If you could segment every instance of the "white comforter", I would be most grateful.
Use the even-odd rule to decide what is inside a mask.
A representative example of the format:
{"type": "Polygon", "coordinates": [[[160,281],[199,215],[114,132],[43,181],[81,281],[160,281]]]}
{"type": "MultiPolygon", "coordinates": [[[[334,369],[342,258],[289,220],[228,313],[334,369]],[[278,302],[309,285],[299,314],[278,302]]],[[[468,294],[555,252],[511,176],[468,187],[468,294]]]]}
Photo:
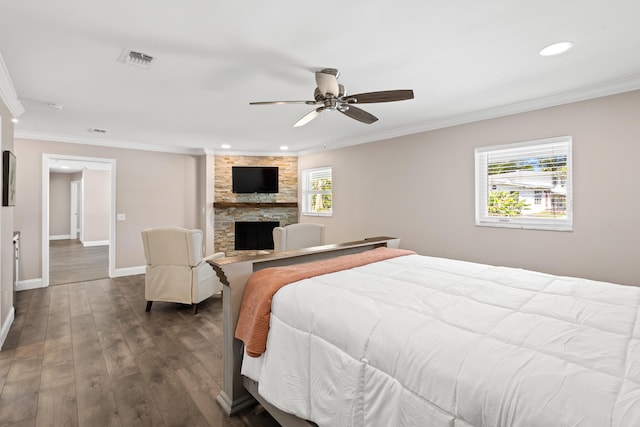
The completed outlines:
{"type": "Polygon", "coordinates": [[[263,366],[259,374],[260,393],[277,407],[324,426],[640,426],[640,288],[422,256],[411,255],[310,279],[286,286],[274,296],[267,352],[261,357],[263,366]]]}

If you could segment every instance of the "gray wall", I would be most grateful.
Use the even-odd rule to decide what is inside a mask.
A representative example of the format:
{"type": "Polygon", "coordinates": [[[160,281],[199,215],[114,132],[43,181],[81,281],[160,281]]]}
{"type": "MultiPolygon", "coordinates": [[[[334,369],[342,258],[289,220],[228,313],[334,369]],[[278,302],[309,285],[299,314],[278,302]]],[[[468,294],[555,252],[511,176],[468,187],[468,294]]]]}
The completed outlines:
{"type": "Polygon", "coordinates": [[[15,150],[19,163],[17,170],[17,196],[15,228],[22,231],[23,280],[41,278],[41,252],[42,157],[44,153],[74,156],[116,159],[116,212],[126,214],[126,221],[116,223],[115,265],[117,269],[145,265],[144,253],[140,235],[141,229],[157,226],[180,226],[190,228],[199,228],[198,178],[200,174],[198,156],[54,142],[16,139],[15,150]]]}
{"type": "Polygon", "coordinates": [[[638,160],[640,156],[640,90],[592,100],[336,150],[299,157],[299,170],[327,165],[333,167],[334,205],[332,218],[301,216],[301,222],[326,223],[327,244],[380,235],[401,237],[401,247],[413,249],[422,254],[524,268],[558,274],[640,285],[640,192],[638,185],[638,160]],[[560,135],[573,135],[574,230],[570,232],[540,231],[475,227],[474,151],[476,147],[545,138],[560,135]]]}

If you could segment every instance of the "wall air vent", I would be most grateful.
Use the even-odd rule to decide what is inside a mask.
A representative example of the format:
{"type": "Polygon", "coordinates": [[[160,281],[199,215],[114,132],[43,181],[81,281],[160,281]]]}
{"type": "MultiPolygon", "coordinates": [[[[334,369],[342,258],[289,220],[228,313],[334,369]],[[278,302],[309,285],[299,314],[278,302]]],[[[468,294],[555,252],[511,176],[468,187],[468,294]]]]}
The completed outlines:
{"type": "Polygon", "coordinates": [[[135,51],[130,49],[124,49],[119,59],[120,62],[141,68],[149,68],[152,62],[155,61],[155,57],[145,53],[139,51],[135,51]]]}

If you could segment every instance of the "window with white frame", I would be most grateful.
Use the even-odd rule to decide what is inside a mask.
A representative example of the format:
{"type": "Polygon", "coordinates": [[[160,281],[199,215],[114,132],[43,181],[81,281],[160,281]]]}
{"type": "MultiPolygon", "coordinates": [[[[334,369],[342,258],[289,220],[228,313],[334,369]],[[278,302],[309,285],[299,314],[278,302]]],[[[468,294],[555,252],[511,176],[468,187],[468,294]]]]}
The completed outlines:
{"type": "Polygon", "coordinates": [[[479,148],[475,150],[476,186],[476,225],[485,226],[566,231],[572,231],[572,175],[571,136],[565,136],[518,143],[479,148]]]}
{"type": "Polygon", "coordinates": [[[302,215],[332,216],[332,167],[321,167],[302,171],[301,181],[302,193],[302,215]]]}

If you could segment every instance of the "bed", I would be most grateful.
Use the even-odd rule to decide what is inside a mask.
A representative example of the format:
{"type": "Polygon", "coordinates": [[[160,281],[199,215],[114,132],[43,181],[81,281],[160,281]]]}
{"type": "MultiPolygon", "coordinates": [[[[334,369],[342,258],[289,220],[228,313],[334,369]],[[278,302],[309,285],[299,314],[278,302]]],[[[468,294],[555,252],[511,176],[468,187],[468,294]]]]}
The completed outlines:
{"type": "Polygon", "coordinates": [[[272,274],[265,268],[295,265],[338,257],[342,259],[391,250],[398,247],[398,239],[380,238],[255,257],[227,258],[210,262],[225,285],[223,293],[224,317],[224,387],[217,400],[230,415],[259,401],[283,425],[358,426],[392,425],[407,426],[640,426],[640,288],[405,253],[375,262],[306,278],[281,288],[273,295],[265,353],[244,337],[252,357],[246,355],[241,341],[234,338],[246,286],[259,274],[272,274]]]}

